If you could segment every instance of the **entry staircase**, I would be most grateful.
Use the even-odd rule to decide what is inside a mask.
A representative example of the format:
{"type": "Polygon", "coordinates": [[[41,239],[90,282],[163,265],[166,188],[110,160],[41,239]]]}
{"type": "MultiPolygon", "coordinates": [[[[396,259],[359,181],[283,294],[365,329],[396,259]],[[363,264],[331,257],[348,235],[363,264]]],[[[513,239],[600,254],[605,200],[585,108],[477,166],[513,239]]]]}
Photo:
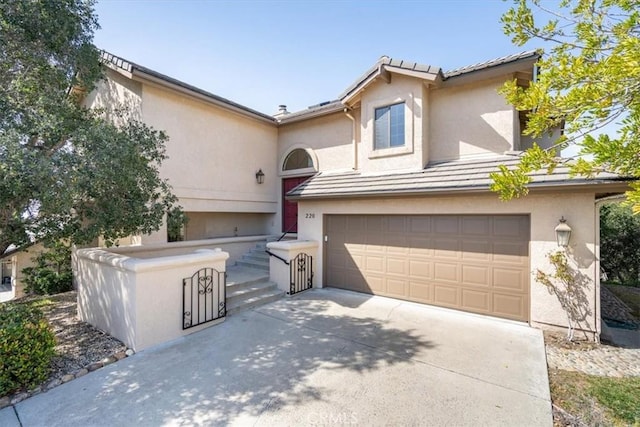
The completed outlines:
{"type": "Polygon", "coordinates": [[[274,301],[282,297],[285,293],[278,289],[276,283],[269,281],[269,255],[265,252],[267,241],[277,240],[277,237],[272,239],[266,239],[265,241],[258,243],[239,260],[234,265],[227,268],[227,283],[226,294],[227,314],[230,315],[274,301]]]}

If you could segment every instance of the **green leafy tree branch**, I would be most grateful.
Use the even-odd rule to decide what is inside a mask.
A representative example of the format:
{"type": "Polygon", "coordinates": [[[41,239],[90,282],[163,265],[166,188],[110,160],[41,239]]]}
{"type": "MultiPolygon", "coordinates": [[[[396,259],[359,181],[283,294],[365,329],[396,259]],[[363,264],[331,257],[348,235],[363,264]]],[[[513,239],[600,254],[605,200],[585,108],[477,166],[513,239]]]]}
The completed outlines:
{"type": "Polygon", "coordinates": [[[108,243],[126,235],[148,233],[159,229],[165,214],[177,202],[168,183],[160,177],[159,167],[166,158],[164,145],[167,140],[167,135],[127,116],[125,111],[119,110],[117,120],[107,119],[101,112],[84,108],[83,99],[103,77],[99,51],[92,43],[93,33],[98,27],[93,0],[7,0],[0,3],[0,254],[11,244],[21,246],[34,240],[51,241],[63,239],[71,243],[89,243],[101,235],[108,243]]]}
{"type": "MultiPolygon", "coordinates": [[[[507,82],[500,91],[517,110],[527,112],[527,123],[523,133],[539,139],[557,129],[564,128],[564,132],[548,150],[535,145],[524,152],[519,166],[514,170],[503,169],[494,175],[492,189],[506,200],[527,194],[528,174],[537,169],[551,170],[560,164],[569,164],[571,174],[591,177],[601,172],[610,172],[629,177],[640,177],[640,2],[636,0],[563,0],[553,3],[536,0],[514,0],[514,6],[502,16],[503,30],[519,46],[535,39],[551,46],[538,63],[539,72],[536,79],[527,87],[519,86],[515,80],[507,82]],[[560,151],[575,144],[579,150],[578,159],[563,159],[558,156],[560,151]],[[619,128],[614,136],[600,132],[613,123],[619,128]]],[[[636,212],[640,212],[640,185],[634,183],[627,197],[636,212]]]]}

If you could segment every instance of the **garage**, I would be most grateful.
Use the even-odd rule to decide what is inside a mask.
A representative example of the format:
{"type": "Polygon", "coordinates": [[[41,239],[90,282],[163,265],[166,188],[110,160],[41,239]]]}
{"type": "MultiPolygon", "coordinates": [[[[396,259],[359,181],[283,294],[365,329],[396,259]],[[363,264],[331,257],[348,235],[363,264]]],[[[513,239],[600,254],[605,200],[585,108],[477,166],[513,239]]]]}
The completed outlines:
{"type": "Polygon", "coordinates": [[[528,215],[325,215],[325,286],[333,287],[521,321],[529,321],[529,258],[530,220],[528,215]]]}

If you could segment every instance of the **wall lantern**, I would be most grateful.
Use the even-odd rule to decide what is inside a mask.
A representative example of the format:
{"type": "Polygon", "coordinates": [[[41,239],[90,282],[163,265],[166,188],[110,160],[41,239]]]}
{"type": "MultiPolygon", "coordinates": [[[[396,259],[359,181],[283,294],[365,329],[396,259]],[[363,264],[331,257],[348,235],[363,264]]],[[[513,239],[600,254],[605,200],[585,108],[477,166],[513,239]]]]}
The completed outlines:
{"type": "Polygon", "coordinates": [[[557,242],[558,246],[566,247],[568,246],[572,230],[570,226],[566,222],[566,218],[562,217],[559,223],[555,228],[556,238],[557,236],[557,242]]]}
{"type": "Polygon", "coordinates": [[[265,173],[264,175],[264,173],[260,168],[259,171],[255,173],[256,180],[258,184],[263,184],[264,180],[265,173]]]}

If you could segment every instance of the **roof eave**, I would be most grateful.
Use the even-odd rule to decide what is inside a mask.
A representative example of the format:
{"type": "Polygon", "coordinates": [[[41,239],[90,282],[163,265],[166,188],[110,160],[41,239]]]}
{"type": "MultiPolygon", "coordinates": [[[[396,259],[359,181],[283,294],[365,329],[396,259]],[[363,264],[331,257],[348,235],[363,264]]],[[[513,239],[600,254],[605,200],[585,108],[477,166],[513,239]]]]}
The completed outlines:
{"type": "Polygon", "coordinates": [[[538,61],[541,55],[537,54],[529,57],[522,58],[506,63],[491,66],[483,69],[467,71],[462,73],[449,76],[445,73],[442,85],[444,87],[460,85],[482,80],[486,80],[515,73],[524,69],[533,69],[533,67],[538,61]]]}
{"type": "Polygon", "coordinates": [[[160,86],[169,88],[177,92],[187,95],[205,102],[255,120],[273,125],[276,124],[276,119],[272,117],[246,108],[218,97],[185,84],[178,84],[178,81],[170,81],[156,75],[139,69],[134,66],[133,73],[133,79],[145,81],[160,86]]]}
{"type": "Polygon", "coordinates": [[[320,117],[344,111],[346,105],[340,104],[324,109],[305,113],[297,114],[293,117],[283,116],[278,119],[278,125],[284,125],[298,122],[308,120],[313,118],[320,117]]]}
{"type": "MultiPolygon", "coordinates": [[[[475,186],[447,187],[434,189],[388,190],[379,190],[348,193],[340,193],[309,195],[285,195],[286,200],[296,201],[305,200],[335,199],[356,198],[387,197],[438,196],[445,194],[460,195],[474,193],[496,194],[491,191],[486,185],[475,186]]],[[[564,191],[575,190],[587,190],[591,187],[598,187],[600,190],[617,193],[623,193],[630,189],[629,184],[634,179],[606,180],[592,180],[585,179],[581,180],[563,181],[551,183],[547,182],[541,183],[532,183],[528,185],[529,190],[534,193],[547,191],[560,190],[564,191]]]]}

